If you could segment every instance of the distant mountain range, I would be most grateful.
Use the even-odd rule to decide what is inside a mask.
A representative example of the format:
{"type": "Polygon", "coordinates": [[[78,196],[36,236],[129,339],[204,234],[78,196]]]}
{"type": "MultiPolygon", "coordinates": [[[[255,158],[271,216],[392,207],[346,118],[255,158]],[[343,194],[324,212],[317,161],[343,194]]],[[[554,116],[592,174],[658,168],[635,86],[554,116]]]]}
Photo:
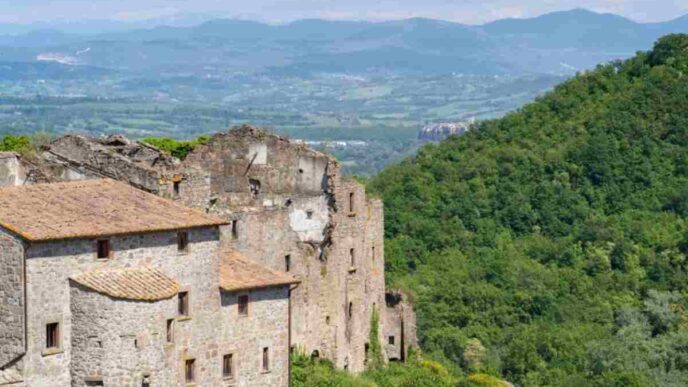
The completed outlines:
{"type": "Polygon", "coordinates": [[[103,24],[104,33],[93,34],[94,25],[78,28],[22,30],[22,26],[0,26],[0,62],[10,63],[37,62],[58,63],[62,66],[86,65],[92,73],[92,67],[142,74],[186,74],[190,76],[219,77],[229,74],[301,76],[317,73],[376,74],[477,74],[481,75],[568,74],[593,67],[599,63],[630,57],[638,50],[648,50],[657,38],[668,33],[688,32],[688,15],[663,23],[638,23],[619,16],[577,9],[552,13],[529,19],[506,19],[476,26],[421,18],[384,22],[301,20],[284,25],[271,25],[250,21],[221,19],[190,26],[163,26],[133,29],[103,24]]]}

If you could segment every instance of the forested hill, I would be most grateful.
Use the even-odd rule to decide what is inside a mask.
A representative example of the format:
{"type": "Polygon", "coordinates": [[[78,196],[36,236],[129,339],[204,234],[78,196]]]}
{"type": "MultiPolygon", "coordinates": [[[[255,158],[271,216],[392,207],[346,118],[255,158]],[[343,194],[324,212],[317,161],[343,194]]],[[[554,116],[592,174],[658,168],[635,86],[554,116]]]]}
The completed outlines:
{"type": "Polygon", "coordinates": [[[660,39],[652,51],[578,75],[545,96],[502,119],[482,123],[467,134],[422,148],[416,157],[384,170],[369,186],[385,200],[388,269],[394,285],[411,289],[415,294],[423,349],[428,355],[461,365],[465,371],[484,370],[523,386],[559,385],[570,386],[688,386],[688,111],[688,35],[670,35],[660,39]]]}

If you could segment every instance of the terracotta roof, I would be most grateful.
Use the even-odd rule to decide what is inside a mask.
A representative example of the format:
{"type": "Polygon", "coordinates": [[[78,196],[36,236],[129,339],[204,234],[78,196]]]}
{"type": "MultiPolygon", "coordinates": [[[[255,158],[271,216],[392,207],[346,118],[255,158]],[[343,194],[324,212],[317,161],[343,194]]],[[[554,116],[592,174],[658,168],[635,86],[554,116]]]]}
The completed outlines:
{"type": "Polygon", "coordinates": [[[77,275],[71,278],[74,281],[99,293],[116,298],[143,301],[155,301],[170,298],[177,294],[179,290],[179,284],[174,280],[166,276],[158,270],[150,268],[127,268],[123,269],[116,269],[93,271],[77,275]]]}
{"type": "Polygon", "coordinates": [[[43,241],[76,238],[84,238],[180,229],[227,224],[225,220],[179,205],[174,202],[137,189],[123,183],[108,179],[90,180],[0,188],[0,225],[30,241],[43,241]]]}
{"type": "Polygon", "coordinates": [[[301,282],[291,275],[271,269],[249,259],[234,251],[224,255],[221,260],[220,277],[220,288],[227,291],[247,290],[252,289],[286,285],[298,283],[301,282]]]}

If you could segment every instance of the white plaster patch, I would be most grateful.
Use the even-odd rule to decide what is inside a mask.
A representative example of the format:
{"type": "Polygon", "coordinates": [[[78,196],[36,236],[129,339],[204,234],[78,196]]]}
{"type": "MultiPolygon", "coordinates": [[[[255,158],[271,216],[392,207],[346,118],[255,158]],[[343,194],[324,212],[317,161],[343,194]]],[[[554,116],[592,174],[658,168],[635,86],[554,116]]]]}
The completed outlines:
{"type": "Polygon", "coordinates": [[[267,144],[249,144],[249,151],[247,157],[249,160],[253,160],[253,165],[263,165],[267,164],[267,144]]]}
{"type": "Polygon", "coordinates": [[[290,208],[289,217],[290,228],[296,232],[301,241],[310,241],[321,242],[324,237],[324,229],[328,221],[328,213],[327,198],[323,195],[321,196],[293,200],[293,204],[290,208]]]}
{"type": "Polygon", "coordinates": [[[16,157],[8,155],[0,158],[0,187],[5,186],[13,186],[21,184],[18,177],[20,173],[20,165],[16,157]]]}

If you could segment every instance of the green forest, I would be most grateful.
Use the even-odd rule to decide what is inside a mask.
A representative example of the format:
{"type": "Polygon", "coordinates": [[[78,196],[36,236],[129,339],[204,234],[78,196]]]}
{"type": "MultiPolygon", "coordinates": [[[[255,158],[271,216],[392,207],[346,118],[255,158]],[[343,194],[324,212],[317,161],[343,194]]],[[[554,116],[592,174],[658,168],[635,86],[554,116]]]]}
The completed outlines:
{"type": "Polygon", "coordinates": [[[414,295],[424,356],[459,367],[464,374],[481,370],[521,386],[688,386],[688,79],[688,35],[671,35],[661,38],[650,52],[639,53],[630,60],[602,65],[560,85],[551,92],[503,118],[479,123],[468,134],[421,148],[417,155],[383,171],[368,187],[384,199],[386,222],[386,255],[389,285],[406,289],[414,295]],[[478,359],[465,355],[479,346],[478,359]]]}

